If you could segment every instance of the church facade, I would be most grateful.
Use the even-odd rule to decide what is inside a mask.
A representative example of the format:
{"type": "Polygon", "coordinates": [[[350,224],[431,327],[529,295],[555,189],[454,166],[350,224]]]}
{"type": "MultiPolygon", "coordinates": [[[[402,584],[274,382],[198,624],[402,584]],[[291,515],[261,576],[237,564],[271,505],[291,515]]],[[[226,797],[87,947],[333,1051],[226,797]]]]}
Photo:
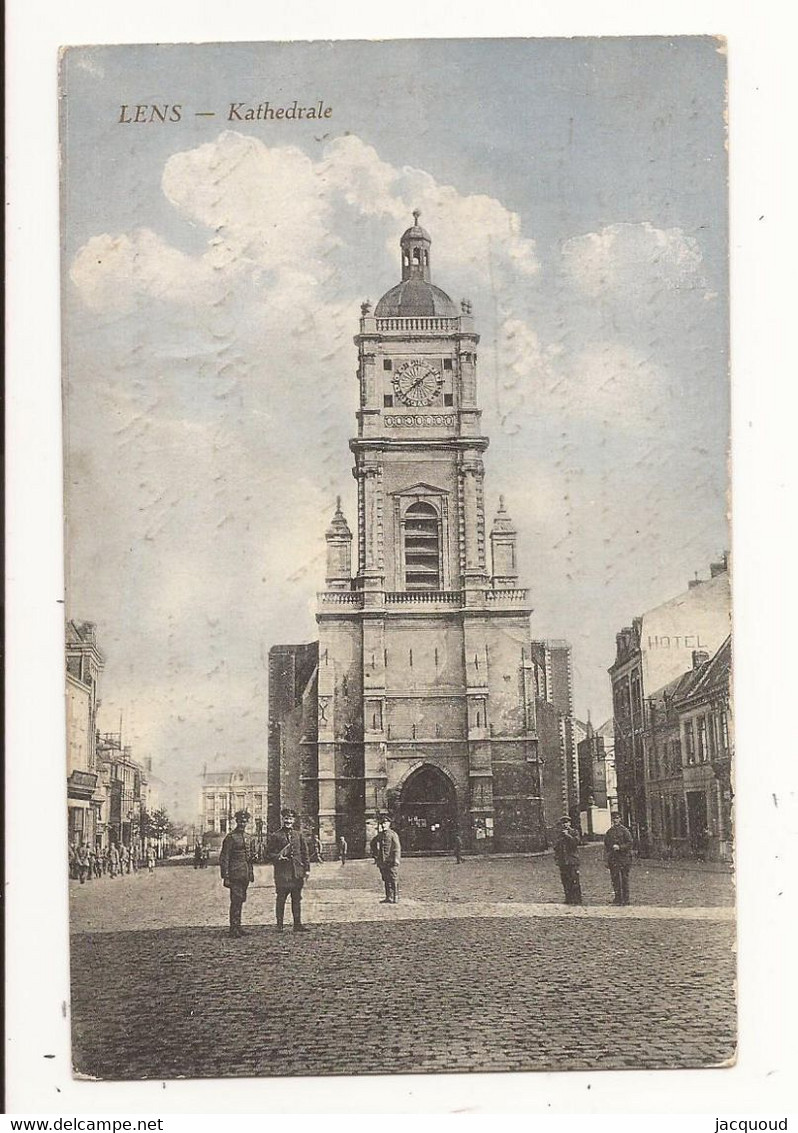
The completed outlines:
{"type": "Polygon", "coordinates": [[[317,597],[318,644],[274,647],[270,652],[269,824],[278,824],[280,805],[293,805],[330,847],[344,834],[353,853],[364,853],[380,813],[391,812],[406,852],[434,853],[450,850],[457,832],[470,850],[528,851],[546,848],[548,831],[562,812],[578,802],[568,646],[531,641],[528,590],[519,583],[515,528],[503,503],[488,527],[484,501],[484,455],[490,441],[482,432],[477,390],[477,335],[469,303],[456,304],[431,281],[431,239],[414,214],[414,223],[400,238],[402,280],[375,305],[363,304],[357,336],[359,396],[357,436],[351,440],[358,505],[354,532],[338,506],[327,533],[326,587],[317,597]],[[562,678],[551,680],[552,665],[562,678]]]}

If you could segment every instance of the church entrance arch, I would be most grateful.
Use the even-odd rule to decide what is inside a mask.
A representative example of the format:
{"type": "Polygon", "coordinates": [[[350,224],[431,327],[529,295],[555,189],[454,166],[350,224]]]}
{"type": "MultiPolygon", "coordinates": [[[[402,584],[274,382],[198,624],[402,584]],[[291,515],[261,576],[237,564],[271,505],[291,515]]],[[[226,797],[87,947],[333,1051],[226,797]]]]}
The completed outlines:
{"type": "Polygon", "coordinates": [[[404,852],[421,854],[451,851],[454,846],[454,838],[458,825],[456,790],[453,782],[443,771],[431,764],[424,764],[409,775],[401,789],[397,819],[397,828],[404,852]]]}

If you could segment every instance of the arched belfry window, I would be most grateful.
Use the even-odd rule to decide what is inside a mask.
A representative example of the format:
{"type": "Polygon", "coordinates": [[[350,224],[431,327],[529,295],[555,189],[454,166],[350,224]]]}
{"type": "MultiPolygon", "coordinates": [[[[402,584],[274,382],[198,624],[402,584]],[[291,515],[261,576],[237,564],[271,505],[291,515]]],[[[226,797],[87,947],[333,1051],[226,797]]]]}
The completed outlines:
{"type": "Polygon", "coordinates": [[[404,539],[405,584],[408,590],[437,590],[441,589],[440,531],[437,510],[428,503],[418,502],[409,506],[405,514],[404,539]]]}

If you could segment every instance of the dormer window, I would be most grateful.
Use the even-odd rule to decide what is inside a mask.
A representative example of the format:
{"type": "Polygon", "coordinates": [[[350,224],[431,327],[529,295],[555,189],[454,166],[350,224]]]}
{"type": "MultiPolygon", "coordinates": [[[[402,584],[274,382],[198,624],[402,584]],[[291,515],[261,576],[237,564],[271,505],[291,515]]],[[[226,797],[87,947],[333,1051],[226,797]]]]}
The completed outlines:
{"type": "Polygon", "coordinates": [[[441,589],[440,536],[439,520],[436,509],[428,503],[418,502],[409,507],[405,515],[404,535],[405,569],[405,585],[407,590],[437,590],[441,589]]]}

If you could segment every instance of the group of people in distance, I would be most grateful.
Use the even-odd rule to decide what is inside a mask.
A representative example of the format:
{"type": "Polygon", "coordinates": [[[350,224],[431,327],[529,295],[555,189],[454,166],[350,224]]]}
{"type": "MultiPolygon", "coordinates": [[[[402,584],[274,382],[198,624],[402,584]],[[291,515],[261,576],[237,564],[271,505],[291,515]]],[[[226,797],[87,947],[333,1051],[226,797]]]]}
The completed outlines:
{"type": "MultiPolygon", "coordinates": [[[[296,813],[288,808],[281,812],[282,828],[267,839],[265,858],[273,865],[276,896],[276,927],[283,932],[286,906],[289,898],[294,932],[307,932],[301,917],[302,889],[311,867],[311,851],[304,835],[296,827],[296,813]]],[[[248,887],[254,880],[254,859],[245,829],[251,817],[245,809],[235,813],[235,829],[226,836],[222,844],[219,861],[221,877],[230,894],[229,935],[236,938],[244,935],[241,918],[248,887]]],[[[381,903],[394,905],[399,901],[398,876],[401,859],[401,843],[388,814],[378,818],[378,833],[370,840],[370,853],[381,875],[385,895],[381,903]]],[[[614,893],[614,905],[629,904],[629,873],[632,855],[632,834],[621,822],[619,813],[613,812],[611,826],[604,838],[605,862],[610,871],[614,893]]],[[[564,816],[560,821],[554,844],[554,853],[563,884],[566,905],[583,904],[579,871],[579,847],[581,839],[569,816],[564,816]]],[[[341,837],[337,845],[342,866],[346,863],[348,848],[345,837],[341,837]]],[[[313,840],[313,860],[323,860],[317,834],[313,840]]],[[[458,863],[462,860],[462,839],[457,835],[456,856],[458,863]]]]}
{"type": "MultiPolygon", "coordinates": [[[[621,906],[629,905],[629,875],[632,859],[633,838],[628,828],[622,825],[620,812],[612,812],[612,824],[604,836],[604,848],[605,864],[610,872],[614,895],[613,904],[621,906]]],[[[559,869],[565,896],[565,903],[569,905],[583,905],[579,868],[579,848],[581,839],[577,830],[573,827],[570,816],[565,815],[560,819],[559,828],[554,844],[554,856],[559,869]]]]}
{"type": "Polygon", "coordinates": [[[155,870],[156,856],[153,846],[145,849],[139,847],[113,844],[106,848],[92,847],[84,841],[69,847],[69,879],[77,880],[81,883],[106,876],[115,877],[146,869],[151,873],[155,870]]]}

